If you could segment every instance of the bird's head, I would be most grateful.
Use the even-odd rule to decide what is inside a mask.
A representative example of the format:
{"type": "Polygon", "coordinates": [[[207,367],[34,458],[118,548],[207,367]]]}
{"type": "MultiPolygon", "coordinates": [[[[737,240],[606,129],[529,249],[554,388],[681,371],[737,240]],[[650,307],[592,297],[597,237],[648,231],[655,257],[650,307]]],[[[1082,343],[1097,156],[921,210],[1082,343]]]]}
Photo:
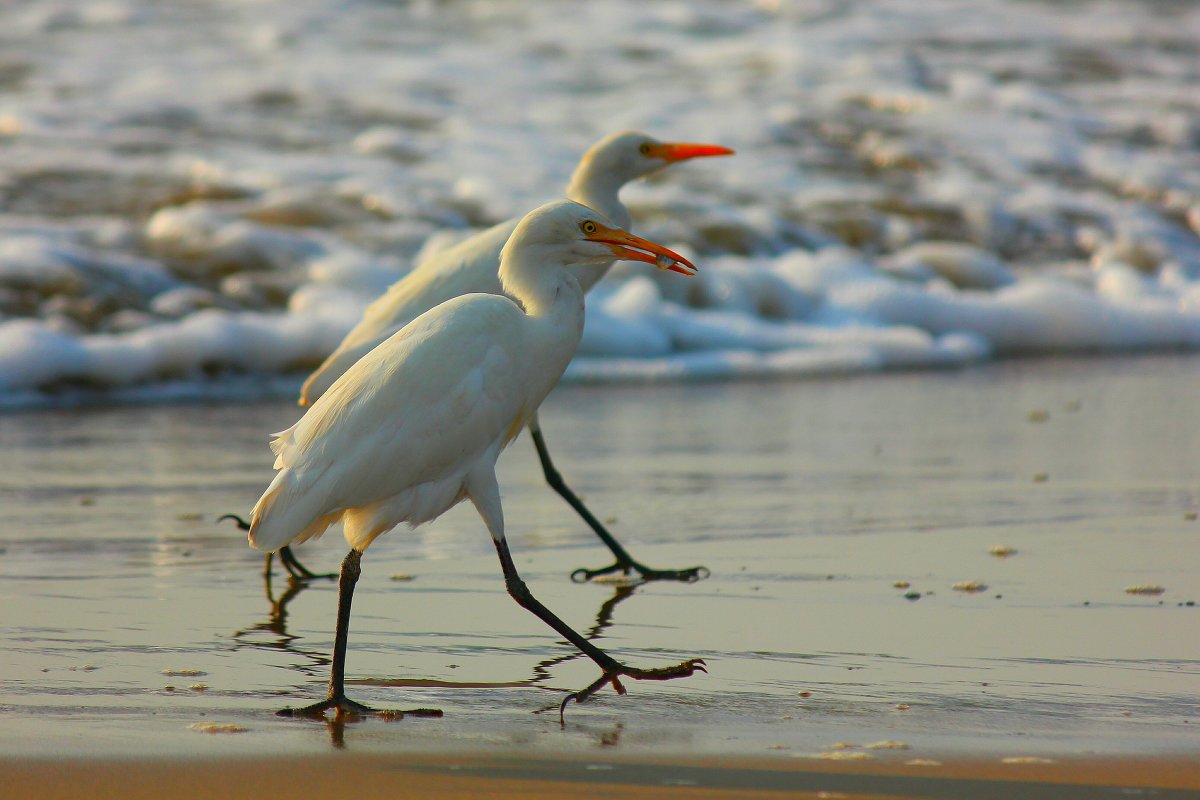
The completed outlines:
{"type": "Polygon", "coordinates": [[[606,174],[621,184],[652,173],[674,163],[700,157],[722,156],[735,154],[732,149],[714,144],[662,142],[643,133],[633,132],[622,132],[609,135],[592,146],[583,157],[583,162],[598,172],[606,174]]]}
{"type": "Polygon", "coordinates": [[[614,226],[601,214],[574,201],[560,200],[543,205],[523,218],[505,246],[502,263],[508,260],[520,249],[522,258],[531,256],[542,263],[561,265],[607,262],[613,259],[639,261],[652,264],[661,269],[692,276],[698,270],[689,260],[674,251],[614,226]]]}

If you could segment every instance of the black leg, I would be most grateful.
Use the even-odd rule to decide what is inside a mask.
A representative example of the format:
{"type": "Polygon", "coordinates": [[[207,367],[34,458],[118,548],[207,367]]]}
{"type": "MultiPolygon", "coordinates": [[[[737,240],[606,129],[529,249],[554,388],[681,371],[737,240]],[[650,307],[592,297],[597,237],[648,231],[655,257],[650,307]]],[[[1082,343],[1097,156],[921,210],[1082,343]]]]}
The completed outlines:
{"type": "MultiPolygon", "coordinates": [[[[595,622],[583,635],[587,640],[592,641],[596,639],[608,628],[613,624],[613,615],[615,607],[633,594],[638,586],[631,584],[616,585],[614,595],[603,603],[597,613],[595,622]]],[[[538,663],[534,668],[535,677],[534,682],[545,680],[550,677],[549,670],[557,665],[580,658],[582,652],[570,652],[552,657],[538,663]]]]}
{"type": "Polygon", "coordinates": [[[290,547],[286,546],[278,551],[280,561],[293,579],[303,581],[314,579],[334,579],[339,576],[335,573],[316,574],[307,569],[302,563],[298,561],[290,547]]]}
{"type": "Polygon", "coordinates": [[[328,693],[325,700],[299,709],[284,708],[276,715],[291,717],[324,717],[326,710],[334,709],[337,717],[375,715],[397,720],[407,715],[441,717],[442,711],[435,709],[419,709],[408,711],[382,711],[370,708],[347,698],[344,691],[345,662],[353,592],[361,571],[360,564],[361,552],[351,548],[342,564],[339,582],[339,596],[335,640],[328,693]]]}
{"type": "Polygon", "coordinates": [[[658,580],[674,580],[686,582],[694,582],[710,575],[707,567],[697,566],[679,570],[657,570],[636,562],[615,538],[572,491],[567,485],[553,463],[540,428],[536,423],[529,427],[547,482],[580,516],[615,556],[616,560],[611,566],[593,570],[579,568],[570,575],[573,581],[582,583],[603,575],[619,572],[625,575],[635,571],[643,581],[658,580]]]}
{"type": "MultiPolygon", "coordinates": [[[[319,574],[311,572],[295,557],[290,547],[285,546],[278,551],[280,562],[291,577],[301,581],[316,579],[333,579],[339,576],[335,573],[327,573],[319,574]]],[[[233,514],[226,514],[217,518],[218,522],[228,519],[233,520],[242,531],[250,531],[250,524],[242,518],[233,514]]],[[[265,573],[269,575],[273,554],[268,553],[265,560],[265,573]]]]}
{"type": "Polygon", "coordinates": [[[706,673],[703,659],[691,659],[676,665],[652,669],[638,669],[621,664],[575,631],[536,599],[518,574],[505,538],[494,540],[502,567],[508,592],[522,607],[532,612],[598,665],[602,671],[601,677],[583,690],[567,695],[560,707],[560,722],[569,702],[573,700],[577,703],[583,702],[610,683],[619,694],[625,694],[625,690],[618,677],[625,676],[638,680],[665,680],[689,676],[698,670],[706,673]]]}

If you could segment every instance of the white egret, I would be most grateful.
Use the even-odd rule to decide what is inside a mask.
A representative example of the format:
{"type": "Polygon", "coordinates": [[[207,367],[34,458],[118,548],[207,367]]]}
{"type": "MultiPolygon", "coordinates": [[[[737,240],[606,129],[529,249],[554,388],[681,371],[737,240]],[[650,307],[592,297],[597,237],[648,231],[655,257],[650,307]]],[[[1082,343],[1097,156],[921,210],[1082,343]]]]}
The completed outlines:
{"type": "MultiPolygon", "coordinates": [[[[338,347],[301,387],[300,405],[308,406],[324,394],[339,376],[373,348],[432,307],[468,292],[504,293],[498,273],[501,249],[519,222],[516,218],[499,224],[431,257],[389,288],[387,292],[367,308],[361,321],[350,331],[338,347]]],[[[629,228],[631,216],[619,199],[619,191],[627,183],[675,163],[699,157],[729,155],[735,151],[718,145],[691,143],[665,143],[638,132],[620,132],[601,139],[584,154],[567,187],[566,197],[600,212],[619,228],[629,228]]],[[[642,579],[695,580],[708,572],[702,567],[674,570],[656,570],[636,562],[568,486],[551,460],[536,412],[528,415],[528,425],[547,483],[569,503],[617,558],[611,566],[595,570],[577,569],[571,577],[584,581],[607,573],[636,571],[642,579]]],[[[613,262],[612,256],[575,267],[575,273],[584,293],[600,280],[613,262]]],[[[293,577],[313,577],[286,548],[279,555],[293,577]]]]}
{"type": "Polygon", "coordinates": [[[502,449],[521,431],[562,375],[580,340],[584,317],[583,288],[571,265],[595,264],[618,258],[645,262],[690,275],[696,268],[681,255],[612,226],[601,214],[565,199],[540,207],[520,221],[501,254],[499,274],[506,296],[475,292],[448,300],[423,314],[354,363],[292,427],[274,436],[277,475],[253,509],[248,540],[255,548],[271,551],[318,536],[340,519],[351,548],[341,566],[337,627],[328,696],[319,703],[280,714],[314,716],[334,708],[338,714],[375,713],[344,696],[344,666],[352,597],[362,554],[374,539],[404,521],[413,526],[433,519],[462,500],[470,498],[492,535],[510,595],[599,665],[601,678],[563,700],[581,702],[609,683],[623,694],[620,677],[662,680],[691,675],[704,664],[696,659],[657,669],[637,669],[620,663],[573,630],[533,597],[517,572],[507,544],[495,465],[502,449]]]}

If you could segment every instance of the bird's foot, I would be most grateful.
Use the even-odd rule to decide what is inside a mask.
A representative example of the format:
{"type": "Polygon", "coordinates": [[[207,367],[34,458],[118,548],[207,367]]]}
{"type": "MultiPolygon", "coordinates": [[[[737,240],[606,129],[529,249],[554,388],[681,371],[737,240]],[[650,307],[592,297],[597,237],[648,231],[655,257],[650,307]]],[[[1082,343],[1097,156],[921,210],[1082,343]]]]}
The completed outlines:
{"type": "MultiPolygon", "coordinates": [[[[334,579],[338,577],[338,573],[313,573],[296,558],[289,547],[285,546],[278,551],[280,562],[293,580],[300,581],[305,581],[317,579],[334,579]]],[[[250,531],[251,524],[236,514],[225,514],[217,518],[217,523],[229,519],[234,521],[238,528],[244,531],[250,531]]],[[[268,553],[265,572],[269,575],[272,555],[268,553]]]]}
{"type": "Polygon", "coordinates": [[[292,579],[298,581],[305,581],[317,579],[338,579],[338,573],[313,573],[307,568],[295,557],[290,548],[285,546],[278,551],[279,560],[292,579]]]}
{"type": "Polygon", "coordinates": [[[710,576],[710,572],[705,566],[696,566],[678,570],[659,570],[647,567],[631,559],[627,561],[617,561],[607,567],[591,570],[584,568],[577,569],[571,573],[571,580],[576,583],[585,583],[604,576],[614,575],[617,580],[630,580],[638,582],[648,582],[658,580],[671,580],[688,583],[696,582],[710,576]]]}
{"type": "Polygon", "coordinates": [[[384,710],[374,709],[349,699],[344,695],[334,695],[314,704],[296,709],[286,708],[276,712],[276,716],[293,717],[324,718],[327,711],[333,710],[336,718],[376,716],[389,720],[397,720],[409,716],[441,718],[444,713],[438,709],[384,710]]]}
{"type": "Polygon", "coordinates": [[[250,531],[250,523],[236,514],[228,513],[217,518],[216,522],[221,522],[227,519],[234,521],[238,528],[244,531],[250,531]]]}
{"type": "Polygon", "coordinates": [[[583,703],[605,686],[611,684],[616,692],[621,695],[627,692],[619,678],[623,676],[637,680],[668,680],[690,676],[697,671],[708,673],[703,659],[690,659],[682,663],[666,667],[647,669],[631,668],[613,661],[613,666],[605,668],[601,677],[584,689],[566,696],[560,706],[560,722],[564,722],[565,708],[569,702],[583,703]]]}

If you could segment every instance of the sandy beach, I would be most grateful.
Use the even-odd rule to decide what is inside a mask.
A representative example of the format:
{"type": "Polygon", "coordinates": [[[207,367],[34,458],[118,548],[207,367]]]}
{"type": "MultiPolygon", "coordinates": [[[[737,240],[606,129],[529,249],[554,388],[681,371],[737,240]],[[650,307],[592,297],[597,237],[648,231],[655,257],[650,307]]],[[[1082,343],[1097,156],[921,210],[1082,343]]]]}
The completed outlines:
{"type": "MultiPolygon", "coordinates": [[[[735,385],[559,389],[542,417],[563,468],[640,559],[657,566],[707,565],[712,576],[696,584],[577,585],[567,577],[576,566],[600,566],[605,554],[547,488],[524,438],[500,464],[517,563],[537,597],[612,653],[641,666],[704,657],[710,673],[663,684],[629,683],[626,697],[605,693],[557,718],[561,697],[593,680],[595,669],[507,597],[487,536],[470,509],[459,509],[433,525],[384,537],[365,557],[348,658],[350,695],[379,708],[441,707],[443,719],[363,720],[342,726],[276,718],[272,711],[320,696],[326,678],[336,594],[330,581],[290,586],[279,572],[264,582],[261,559],[218,514],[245,511],[270,476],[265,434],[288,424],[296,409],[286,402],[29,412],[0,417],[6,454],[0,479],[5,518],[0,554],[6,669],[0,688],[0,773],[25,796],[161,796],[161,788],[250,798],[260,786],[327,786],[332,796],[393,791],[398,782],[435,796],[580,796],[739,796],[839,792],[850,797],[1091,797],[1089,786],[1153,787],[1169,798],[1200,788],[1200,705],[1197,701],[1198,480],[1195,358],[1006,361],[964,372],[735,385]]],[[[298,551],[311,567],[334,569],[345,545],[333,534],[298,551]]]]}
{"type": "Polygon", "coordinates": [[[957,761],[936,765],[815,765],[784,761],[678,760],[669,763],[604,759],[561,759],[481,758],[462,755],[451,757],[320,757],[308,759],[237,759],[172,762],[38,762],[0,765],[0,772],[15,797],[75,798],[86,785],[87,796],[99,800],[149,800],[169,795],[184,800],[209,797],[254,798],[284,793],[310,796],[376,798],[401,796],[415,798],[693,798],[697,799],[809,797],[816,798],[929,798],[933,799],[1020,798],[1024,800],[1077,800],[1138,795],[1173,800],[1199,796],[1200,769],[1195,762],[1145,759],[1009,765],[986,761],[957,761]]]}

